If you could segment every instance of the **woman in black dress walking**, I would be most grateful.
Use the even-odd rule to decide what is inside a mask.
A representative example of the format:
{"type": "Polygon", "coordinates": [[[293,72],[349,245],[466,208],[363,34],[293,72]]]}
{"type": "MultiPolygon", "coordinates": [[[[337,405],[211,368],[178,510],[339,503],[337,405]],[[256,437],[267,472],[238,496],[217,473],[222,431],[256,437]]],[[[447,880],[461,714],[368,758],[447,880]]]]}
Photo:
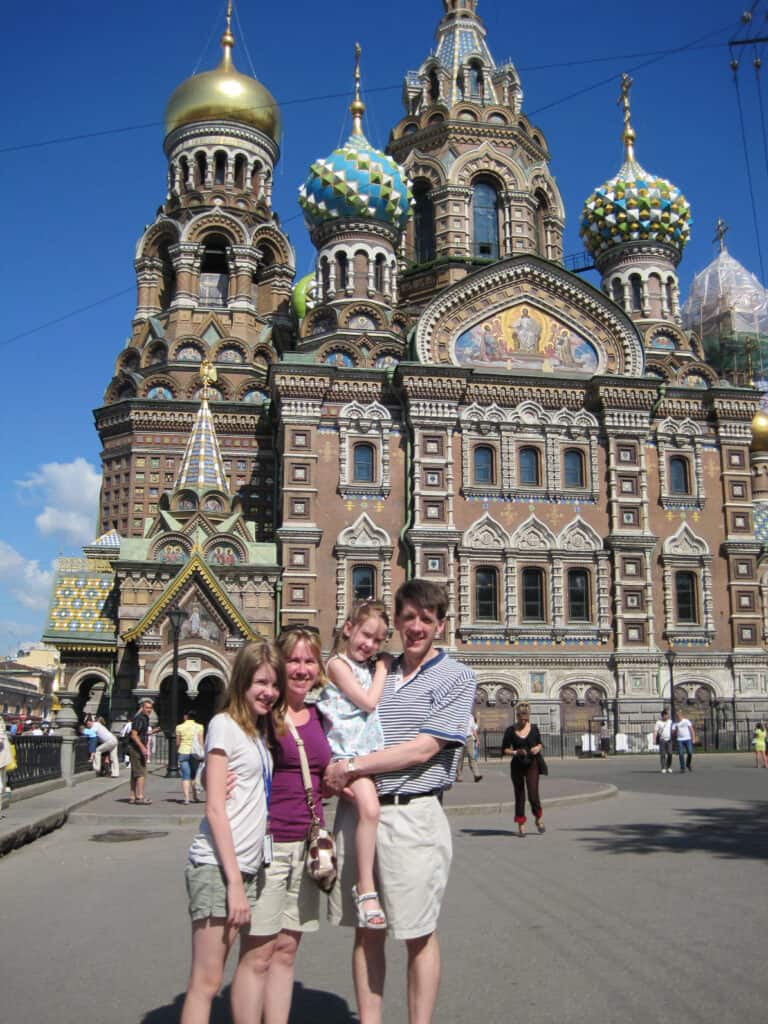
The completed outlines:
{"type": "Polygon", "coordinates": [[[546,832],[542,817],[543,813],[539,795],[539,782],[540,766],[538,757],[543,747],[538,727],[530,722],[530,707],[526,702],[517,705],[517,719],[515,725],[508,727],[504,734],[502,745],[503,755],[511,755],[511,776],[515,797],[515,821],[518,826],[518,834],[522,837],[526,836],[525,791],[527,786],[528,797],[539,834],[546,832]]]}

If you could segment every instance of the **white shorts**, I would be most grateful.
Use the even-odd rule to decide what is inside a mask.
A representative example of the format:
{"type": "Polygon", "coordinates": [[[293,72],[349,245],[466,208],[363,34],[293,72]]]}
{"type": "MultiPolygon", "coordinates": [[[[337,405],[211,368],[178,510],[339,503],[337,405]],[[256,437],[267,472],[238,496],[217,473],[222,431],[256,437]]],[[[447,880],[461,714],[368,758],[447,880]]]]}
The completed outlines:
{"type": "MultiPolygon", "coordinates": [[[[435,931],[448,878],[452,855],[452,840],[448,822],[437,796],[414,799],[406,805],[382,805],[377,835],[376,875],[381,901],[387,917],[389,934],[401,940],[423,937],[435,931]]],[[[334,925],[357,926],[357,915],[351,889],[356,881],[355,834],[357,814],[353,804],[340,799],[334,824],[339,866],[339,877],[330,895],[328,919],[334,925]]]]}
{"type": "Polygon", "coordinates": [[[282,930],[301,932],[316,931],[319,927],[320,889],[307,873],[305,866],[306,842],[301,841],[273,844],[273,862],[260,870],[258,898],[251,914],[250,934],[257,936],[275,935],[282,930]]]}

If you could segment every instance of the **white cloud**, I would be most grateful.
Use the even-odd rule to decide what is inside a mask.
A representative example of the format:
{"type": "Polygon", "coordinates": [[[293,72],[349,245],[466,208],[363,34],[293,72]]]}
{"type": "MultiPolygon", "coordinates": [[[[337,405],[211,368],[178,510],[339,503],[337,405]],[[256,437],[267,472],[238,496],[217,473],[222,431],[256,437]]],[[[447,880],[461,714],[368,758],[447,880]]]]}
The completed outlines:
{"type": "Polygon", "coordinates": [[[43,510],[35,518],[35,525],[44,536],[55,536],[75,545],[82,545],[94,539],[96,532],[99,490],[101,482],[100,473],[81,456],[68,463],[53,462],[44,464],[15,485],[28,495],[28,504],[44,504],[43,510]]]}
{"type": "Polygon", "coordinates": [[[40,610],[47,608],[53,579],[53,571],[41,569],[37,561],[26,559],[10,545],[0,539],[0,582],[4,583],[11,594],[20,604],[29,609],[40,610]]]}

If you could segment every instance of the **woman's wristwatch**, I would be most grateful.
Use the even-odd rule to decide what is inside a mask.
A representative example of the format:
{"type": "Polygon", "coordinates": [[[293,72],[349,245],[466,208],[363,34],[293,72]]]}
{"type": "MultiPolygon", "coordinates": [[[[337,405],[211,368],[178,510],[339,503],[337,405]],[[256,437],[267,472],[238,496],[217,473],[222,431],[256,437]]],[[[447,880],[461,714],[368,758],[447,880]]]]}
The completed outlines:
{"type": "Polygon", "coordinates": [[[347,772],[349,776],[355,775],[356,770],[355,761],[354,757],[347,759],[347,772]]]}

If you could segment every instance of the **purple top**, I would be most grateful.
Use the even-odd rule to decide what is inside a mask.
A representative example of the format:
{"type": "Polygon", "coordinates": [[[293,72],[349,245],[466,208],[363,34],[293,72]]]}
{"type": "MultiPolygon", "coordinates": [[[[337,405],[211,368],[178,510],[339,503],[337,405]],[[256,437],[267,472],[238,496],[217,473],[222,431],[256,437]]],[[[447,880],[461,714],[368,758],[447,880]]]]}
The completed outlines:
{"type": "MultiPolygon", "coordinates": [[[[282,737],[276,737],[276,745],[269,811],[270,828],[275,842],[294,842],[305,838],[310,822],[310,818],[306,800],[297,745],[287,729],[282,737]]],[[[325,768],[331,759],[331,752],[317,709],[309,706],[309,718],[306,724],[297,728],[304,745],[311,775],[316,815],[324,823],[320,791],[321,780],[325,768]]]]}

